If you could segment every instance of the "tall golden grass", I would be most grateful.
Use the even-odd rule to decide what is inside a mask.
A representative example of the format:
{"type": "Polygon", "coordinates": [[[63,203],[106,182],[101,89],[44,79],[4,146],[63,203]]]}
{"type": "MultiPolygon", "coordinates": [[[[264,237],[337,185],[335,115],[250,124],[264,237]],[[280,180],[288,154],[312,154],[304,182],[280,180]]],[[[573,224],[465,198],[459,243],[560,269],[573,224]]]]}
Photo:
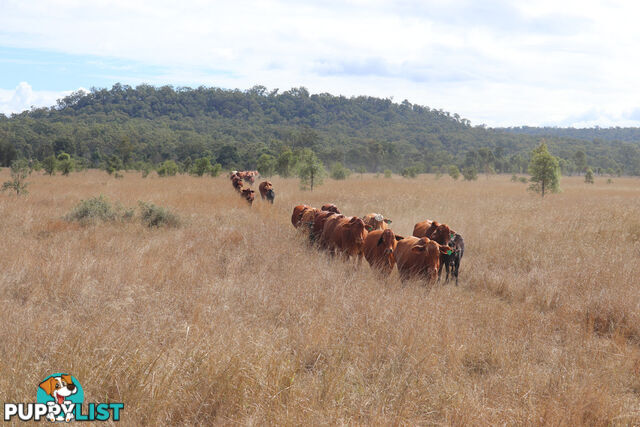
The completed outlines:
{"type": "Polygon", "coordinates": [[[413,180],[358,177],[342,182],[329,181],[312,193],[299,191],[296,180],[271,179],[277,193],[274,206],[256,199],[252,208],[236,194],[227,178],[145,178],[131,173],[118,180],[96,170],[64,176],[31,176],[28,197],[0,194],[0,325],[0,402],[34,402],[39,381],[53,372],[70,372],[82,383],[87,401],[124,402],[123,421],[127,424],[389,424],[640,424],[640,180],[627,178],[587,185],[579,178],[563,178],[562,193],[541,199],[502,175],[467,183],[425,176],[413,180]],[[415,222],[430,218],[446,223],[465,237],[466,249],[460,272],[460,286],[438,284],[428,289],[416,280],[401,285],[397,273],[382,279],[365,264],[359,267],[316,251],[290,224],[291,208],[302,203],[318,206],[326,202],[336,203],[348,216],[379,212],[392,219],[395,233],[409,236],[415,222]],[[182,217],[182,227],[149,229],[136,222],[78,225],[61,219],[78,201],[102,194],[133,208],[139,199],[170,208],[182,217]]]}

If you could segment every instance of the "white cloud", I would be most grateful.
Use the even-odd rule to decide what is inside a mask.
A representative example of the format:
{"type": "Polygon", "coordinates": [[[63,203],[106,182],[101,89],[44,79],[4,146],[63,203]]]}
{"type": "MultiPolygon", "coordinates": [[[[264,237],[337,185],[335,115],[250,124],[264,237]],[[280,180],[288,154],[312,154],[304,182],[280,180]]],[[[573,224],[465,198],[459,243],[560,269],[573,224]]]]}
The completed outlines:
{"type": "Polygon", "coordinates": [[[640,4],[624,2],[533,0],[527,2],[502,0],[421,1],[417,0],[377,1],[354,0],[346,2],[333,0],[301,2],[289,0],[216,2],[197,0],[177,2],[166,0],[98,0],[90,2],[78,0],[29,1],[5,0],[0,18],[0,45],[42,49],[134,61],[162,67],[163,72],[128,79],[123,69],[122,82],[129,83],[144,81],[155,84],[196,85],[204,84],[232,88],[247,88],[255,84],[281,88],[305,85],[313,92],[328,92],[338,94],[388,96],[459,113],[476,124],[505,125],[637,123],[623,112],[635,110],[640,106],[640,88],[635,71],[640,68],[640,32],[635,21],[640,11],[640,4]],[[600,115],[589,122],[572,121],[596,110],[600,115]]]}
{"type": "Polygon", "coordinates": [[[0,89],[0,113],[8,115],[29,109],[33,106],[50,106],[55,104],[57,100],[70,94],[73,91],[63,91],[59,92],[49,91],[34,91],[30,84],[26,82],[20,82],[17,87],[13,90],[0,89]]]}

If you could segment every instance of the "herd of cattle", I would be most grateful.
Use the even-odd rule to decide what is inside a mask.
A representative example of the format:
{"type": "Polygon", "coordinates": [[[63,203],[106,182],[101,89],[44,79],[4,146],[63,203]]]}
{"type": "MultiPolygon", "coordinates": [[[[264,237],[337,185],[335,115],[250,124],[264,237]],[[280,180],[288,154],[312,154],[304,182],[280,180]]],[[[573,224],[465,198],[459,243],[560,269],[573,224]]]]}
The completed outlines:
{"type": "MultiPolygon", "coordinates": [[[[234,188],[251,206],[254,200],[255,191],[250,188],[244,188],[244,183],[254,184],[255,178],[259,176],[258,171],[232,171],[230,178],[234,188]]],[[[264,181],[259,184],[259,191],[262,199],[267,200],[273,203],[275,195],[271,182],[268,181],[264,181]]]]}
{"type": "MultiPolygon", "coordinates": [[[[388,226],[393,222],[380,214],[372,213],[361,218],[344,216],[334,204],[325,204],[319,209],[305,205],[294,206],[291,222],[296,229],[308,230],[310,241],[317,243],[319,247],[333,254],[342,253],[346,258],[357,257],[359,264],[364,256],[371,267],[387,275],[397,266],[401,279],[405,280],[412,277],[422,277],[431,282],[440,278],[443,266],[446,271],[445,282],[449,280],[449,272],[454,277],[457,285],[460,262],[464,252],[464,242],[462,237],[448,226],[429,219],[415,224],[412,236],[404,237],[395,234],[388,226]]],[[[232,171],[230,177],[233,187],[251,205],[254,200],[254,189],[244,187],[245,183],[253,184],[259,175],[258,171],[232,171]]],[[[259,184],[259,191],[262,199],[273,203],[276,194],[270,181],[264,181],[259,184]]]]}
{"type": "Polygon", "coordinates": [[[424,277],[429,283],[439,279],[443,266],[446,271],[445,281],[449,281],[449,271],[455,277],[457,286],[460,262],[464,252],[464,242],[462,237],[448,226],[434,221],[428,220],[415,224],[412,236],[404,237],[395,234],[389,227],[392,221],[376,213],[369,214],[361,218],[344,216],[334,204],[326,204],[319,209],[305,205],[294,206],[291,221],[296,229],[308,228],[310,241],[333,254],[342,253],[346,258],[357,257],[359,263],[363,256],[371,267],[386,275],[390,274],[396,264],[402,280],[414,277],[424,277]]]}

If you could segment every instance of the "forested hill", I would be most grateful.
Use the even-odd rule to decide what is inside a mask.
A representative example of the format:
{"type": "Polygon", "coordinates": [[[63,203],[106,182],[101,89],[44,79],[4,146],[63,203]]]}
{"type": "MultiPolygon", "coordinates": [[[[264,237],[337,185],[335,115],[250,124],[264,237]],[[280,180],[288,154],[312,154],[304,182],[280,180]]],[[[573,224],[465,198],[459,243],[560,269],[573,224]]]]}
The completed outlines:
{"type": "MultiPolygon", "coordinates": [[[[39,159],[65,151],[91,167],[101,166],[108,157],[117,156],[126,164],[143,161],[157,163],[167,159],[186,162],[205,156],[229,168],[255,168],[257,160],[264,153],[277,157],[288,149],[312,148],[327,166],[339,161],[351,168],[363,167],[372,172],[389,168],[396,171],[412,166],[423,172],[452,164],[502,172],[525,172],[530,150],[541,140],[540,136],[474,126],[458,115],[414,104],[371,97],[346,97],[327,94],[311,94],[304,88],[295,88],[281,93],[258,86],[245,91],[200,87],[196,89],[141,85],[134,88],[116,83],[111,89],[92,89],[90,93],[78,92],[58,101],[52,108],[39,108],[8,117],[0,115],[0,165],[8,165],[15,157],[39,159]]],[[[576,171],[586,164],[597,169],[640,175],[640,150],[637,142],[622,142],[602,139],[585,141],[570,135],[546,138],[552,153],[561,157],[564,174],[576,171]]]]}
{"type": "Polygon", "coordinates": [[[640,128],[628,127],[622,127],[602,128],[598,127],[590,128],[579,128],[539,127],[520,126],[522,127],[517,127],[501,128],[500,130],[516,134],[521,134],[542,137],[550,137],[569,138],[593,141],[593,140],[616,141],[640,142],[640,128]]]}

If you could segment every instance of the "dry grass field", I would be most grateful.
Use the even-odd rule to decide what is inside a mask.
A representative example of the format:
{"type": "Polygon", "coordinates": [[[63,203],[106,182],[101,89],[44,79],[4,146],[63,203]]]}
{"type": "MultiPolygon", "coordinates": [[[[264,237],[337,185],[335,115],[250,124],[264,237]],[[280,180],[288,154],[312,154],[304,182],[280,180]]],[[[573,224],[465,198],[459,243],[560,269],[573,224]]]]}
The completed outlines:
{"type": "MultiPolygon", "coordinates": [[[[640,179],[615,178],[612,185],[597,177],[595,186],[584,184],[582,178],[563,178],[562,193],[541,199],[504,175],[462,183],[426,174],[415,180],[353,177],[344,182],[328,181],[312,193],[300,191],[296,180],[272,179],[277,195],[273,207],[257,199],[252,209],[236,194],[227,178],[143,178],[131,172],[116,180],[103,172],[88,170],[68,177],[32,175],[28,197],[0,193],[0,373],[0,402],[34,402],[39,381],[53,372],[70,372],[82,383],[87,401],[124,402],[123,420],[127,425],[188,424],[451,424],[455,425],[520,424],[595,425],[640,424],[640,179]],[[465,237],[466,250],[460,270],[460,286],[438,284],[429,289],[417,281],[401,284],[396,273],[382,280],[365,263],[358,267],[320,253],[290,226],[291,208],[300,202],[318,206],[326,202],[336,203],[347,216],[379,212],[392,219],[395,233],[409,235],[414,223],[427,218],[445,222],[465,237]],[[61,219],[78,201],[102,194],[131,208],[140,200],[167,207],[179,214],[184,225],[176,228],[147,229],[137,221],[81,225],[61,219]]],[[[0,172],[0,183],[9,177],[6,169],[0,172]]]]}

